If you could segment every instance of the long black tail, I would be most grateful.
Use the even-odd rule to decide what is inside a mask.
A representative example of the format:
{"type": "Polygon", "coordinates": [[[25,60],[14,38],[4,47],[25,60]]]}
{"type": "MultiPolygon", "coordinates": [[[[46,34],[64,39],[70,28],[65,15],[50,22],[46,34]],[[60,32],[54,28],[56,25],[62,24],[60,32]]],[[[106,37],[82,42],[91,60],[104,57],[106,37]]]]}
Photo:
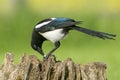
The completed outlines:
{"type": "Polygon", "coordinates": [[[102,32],[96,31],[95,31],[88,29],[76,26],[71,28],[78,31],[80,31],[89,35],[97,37],[104,39],[113,39],[113,41],[115,36],[116,38],[116,35],[102,32]]]}

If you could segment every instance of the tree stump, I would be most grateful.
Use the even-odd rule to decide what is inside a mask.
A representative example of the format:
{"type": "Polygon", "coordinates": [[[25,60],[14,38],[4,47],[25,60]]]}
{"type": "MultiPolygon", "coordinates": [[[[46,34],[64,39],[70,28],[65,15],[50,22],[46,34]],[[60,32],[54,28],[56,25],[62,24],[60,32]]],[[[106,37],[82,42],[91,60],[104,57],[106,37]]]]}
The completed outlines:
{"type": "Polygon", "coordinates": [[[33,55],[27,56],[24,54],[21,58],[20,62],[16,65],[14,63],[14,55],[9,53],[10,54],[6,53],[8,54],[5,54],[4,62],[3,63],[0,67],[0,80],[107,80],[106,75],[106,71],[107,65],[105,63],[99,62],[87,63],[89,64],[82,65],[74,63],[70,58],[66,60],[62,61],[58,61],[53,57],[49,58],[49,59],[44,61],[40,61],[37,57],[33,55]]]}

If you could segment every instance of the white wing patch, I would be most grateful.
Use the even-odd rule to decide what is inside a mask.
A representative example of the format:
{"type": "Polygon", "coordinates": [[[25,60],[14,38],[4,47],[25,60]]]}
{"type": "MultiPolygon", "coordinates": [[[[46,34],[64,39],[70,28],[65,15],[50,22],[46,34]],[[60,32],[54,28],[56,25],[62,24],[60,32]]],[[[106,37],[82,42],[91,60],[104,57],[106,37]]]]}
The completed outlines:
{"type": "Polygon", "coordinates": [[[50,19],[55,20],[57,18],[52,18],[50,19]]]}
{"type": "Polygon", "coordinates": [[[35,28],[39,28],[47,24],[56,19],[57,18],[50,18],[53,19],[49,21],[43,22],[35,26],[35,28]]]}
{"type": "Polygon", "coordinates": [[[35,26],[35,28],[39,28],[51,22],[52,21],[46,21],[48,22],[43,22],[35,26]]]}

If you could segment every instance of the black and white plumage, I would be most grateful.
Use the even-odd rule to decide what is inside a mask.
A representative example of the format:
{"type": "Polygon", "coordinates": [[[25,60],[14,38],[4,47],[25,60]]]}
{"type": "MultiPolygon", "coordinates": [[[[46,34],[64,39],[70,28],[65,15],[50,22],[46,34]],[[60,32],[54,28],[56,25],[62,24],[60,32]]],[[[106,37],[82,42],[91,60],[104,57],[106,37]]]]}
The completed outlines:
{"type": "Polygon", "coordinates": [[[32,35],[31,45],[33,49],[39,52],[43,57],[44,55],[46,60],[47,59],[48,59],[52,54],[60,45],[60,40],[62,39],[68,34],[69,30],[74,30],[82,32],[87,34],[93,36],[103,39],[114,39],[113,37],[117,36],[116,35],[102,32],[96,31],[95,31],[81,27],[75,26],[80,23],[82,22],[80,21],[76,21],[72,19],[68,18],[51,18],[43,20],[36,25],[33,30],[32,35]],[[54,43],[55,44],[55,48],[54,48],[45,56],[44,51],[43,53],[42,46],[43,42],[45,41],[48,40],[54,43]]]}

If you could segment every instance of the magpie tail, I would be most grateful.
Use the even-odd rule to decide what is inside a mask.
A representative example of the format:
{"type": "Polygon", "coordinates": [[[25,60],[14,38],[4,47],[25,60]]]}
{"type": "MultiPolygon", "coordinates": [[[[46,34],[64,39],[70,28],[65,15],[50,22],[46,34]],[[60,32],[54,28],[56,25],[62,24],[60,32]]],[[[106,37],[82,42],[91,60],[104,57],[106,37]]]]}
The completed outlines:
{"type": "Polygon", "coordinates": [[[81,27],[75,26],[71,28],[74,30],[76,30],[87,34],[93,36],[103,39],[111,39],[116,40],[113,38],[117,36],[116,35],[103,32],[96,31],[88,29],[81,27]]]}

